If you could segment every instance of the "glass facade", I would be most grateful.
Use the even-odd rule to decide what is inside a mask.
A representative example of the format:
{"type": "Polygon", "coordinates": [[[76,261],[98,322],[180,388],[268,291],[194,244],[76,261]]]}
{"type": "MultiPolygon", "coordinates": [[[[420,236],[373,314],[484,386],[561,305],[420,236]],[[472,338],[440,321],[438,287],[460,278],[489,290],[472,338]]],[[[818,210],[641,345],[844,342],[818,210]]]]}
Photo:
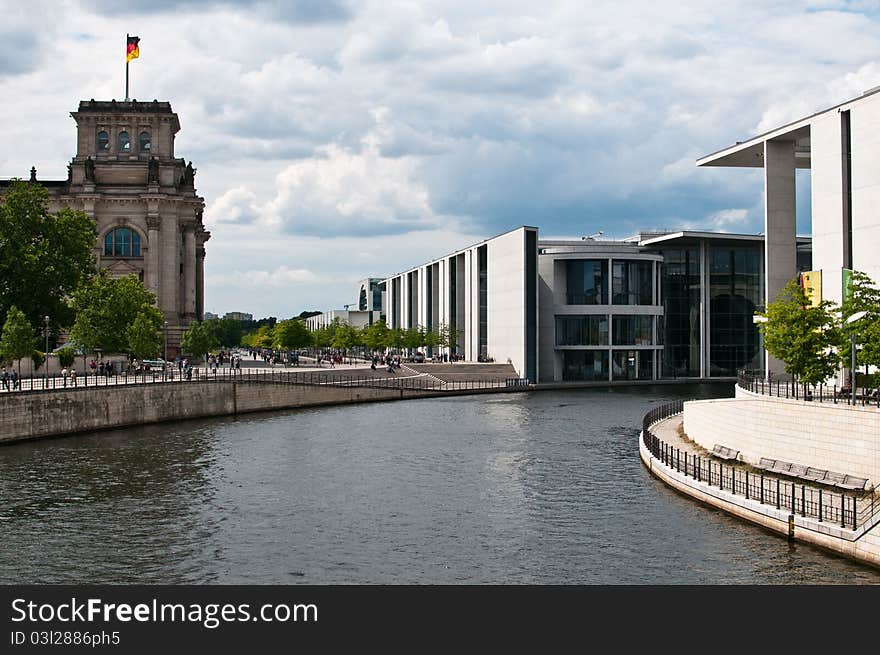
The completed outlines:
{"type": "Polygon", "coordinates": [[[585,346],[608,345],[608,315],[591,315],[589,316],[556,316],[556,346],[585,346]]]}
{"type": "Polygon", "coordinates": [[[697,377],[701,375],[700,355],[701,351],[700,323],[701,283],[700,248],[695,246],[689,248],[662,250],[664,261],[661,267],[661,295],[664,308],[663,335],[664,351],[662,377],[697,377]]]}
{"type": "Polygon", "coordinates": [[[653,261],[623,260],[614,260],[612,268],[612,303],[616,305],[649,305],[654,304],[653,284],[653,261]]]}
{"type": "Polygon", "coordinates": [[[608,304],[608,260],[566,260],[567,304],[584,305],[603,305],[608,304]]]}
{"type": "Polygon", "coordinates": [[[653,316],[633,315],[617,315],[612,318],[613,334],[613,345],[653,345],[653,316]]]}
{"type": "Polygon", "coordinates": [[[563,362],[563,381],[608,381],[609,352],[605,350],[567,350],[562,352],[563,362]]]}
{"type": "Polygon", "coordinates": [[[752,319],[757,307],[761,303],[760,290],[760,266],[761,252],[759,248],[735,247],[719,247],[711,246],[709,252],[709,301],[710,305],[709,324],[709,376],[735,376],[741,367],[759,368],[759,331],[752,319]]]}

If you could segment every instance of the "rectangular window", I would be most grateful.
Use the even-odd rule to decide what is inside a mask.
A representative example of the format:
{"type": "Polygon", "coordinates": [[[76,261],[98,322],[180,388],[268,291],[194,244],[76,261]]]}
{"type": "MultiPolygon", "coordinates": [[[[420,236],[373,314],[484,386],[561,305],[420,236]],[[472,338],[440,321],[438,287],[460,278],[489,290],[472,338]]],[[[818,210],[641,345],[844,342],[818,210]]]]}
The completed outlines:
{"type": "Polygon", "coordinates": [[[612,303],[618,305],[653,305],[653,261],[631,261],[615,260],[613,264],[612,281],[612,303]]]}
{"type": "Polygon", "coordinates": [[[595,351],[563,351],[563,381],[608,381],[608,370],[609,354],[607,350],[595,351]]]}
{"type": "Polygon", "coordinates": [[[478,250],[479,305],[479,361],[485,361],[488,356],[488,280],[487,253],[487,246],[480,246],[478,250]]]}
{"type": "Polygon", "coordinates": [[[664,258],[660,274],[664,312],[663,320],[658,329],[662,331],[659,342],[665,345],[660,372],[663,377],[691,377],[700,375],[700,309],[701,305],[700,280],[700,249],[695,248],[665,250],[661,252],[664,258]]]}
{"type": "Polygon", "coordinates": [[[607,282],[608,278],[608,260],[566,260],[567,304],[576,305],[603,305],[608,304],[607,282]]]}
{"type": "Polygon", "coordinates": [[[614,345],[653,345],[652,335],[653,333],[653,316],[630,315],[632,316],[613,316],[613,341],[614,345]]]}
{"type": "Polygon", "coordinates": [[[563,346],[608,345],[608,315],[594,315],[590,316],[556,316],[556,345],[563,346]]]}
{"type": "Polygon", "coordinates": [[[633,380],[637,379],[637,364],[639,351],[631,350],[614,350],[612,356],[612,370],[613,380],[633,380]]]}

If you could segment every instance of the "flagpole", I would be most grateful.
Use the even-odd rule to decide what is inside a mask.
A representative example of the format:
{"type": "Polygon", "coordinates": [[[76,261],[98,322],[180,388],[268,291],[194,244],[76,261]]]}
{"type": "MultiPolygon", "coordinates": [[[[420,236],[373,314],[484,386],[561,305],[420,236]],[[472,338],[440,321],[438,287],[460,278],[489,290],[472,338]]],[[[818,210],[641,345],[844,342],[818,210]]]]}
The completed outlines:
{"type": "Polygon", "coordinates": [[[128,45],[128,40],[130,35],[127,32],[126,39],[126,65],[125,88],[125,101],[127,102],[129,99],[129,60],[127,51],[128,45]]]}

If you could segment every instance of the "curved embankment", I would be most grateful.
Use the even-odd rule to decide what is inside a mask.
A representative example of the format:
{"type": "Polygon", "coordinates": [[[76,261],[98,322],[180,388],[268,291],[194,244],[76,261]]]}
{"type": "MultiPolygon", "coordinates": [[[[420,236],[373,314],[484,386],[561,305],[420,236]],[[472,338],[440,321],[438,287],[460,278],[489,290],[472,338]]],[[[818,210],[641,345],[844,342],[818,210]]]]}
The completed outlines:
{"type": "Polygon", "coordinates": [[[859,506],[849,498],[839,514],[835,507],[826,507],[824,521],[815,515],[816,507],[802,504],[803,486],[793,486],[794,493],[787,493],[788,481],[780,486],[769,485],[764,495],[764,478],[757,487],[758,475],[753,473],[750,481],[742,469],[731,468],[716,459],[714,474],[705,457],[698,467],[692,455],[687,459],[682,449],[657,437],[654,433],[665,422],[673,422],[676,427],[681,419],[680,413],[670,415],[674,409],[660,408],[655,420],[646,417],[639,441],[639,452],[642,461],[652,474],[671,487],[706,504],[717,508],[794,540],[810,543],[873,566],[880,567],[880,505],[875,510],[863,498],[859,506]],[[726,467],[728,476],[722,475],[726,467]],[[712,482],[707,481],[707,472],[712,482]]]}
{"type": "Polygon", "coordinates": [[[377,386],[353,386],[345,384],[293,384],[256,379],[243,382],[230,381],[195,381],[180,383],[156,383],[43,391],[28,393],[7,393],[0,396],[0,443],[82,432],[195,418],[226,416],[272,410],[457,395],[525,391],[525,387],[500,387],[480,389],[442,390],[377,386]]]}

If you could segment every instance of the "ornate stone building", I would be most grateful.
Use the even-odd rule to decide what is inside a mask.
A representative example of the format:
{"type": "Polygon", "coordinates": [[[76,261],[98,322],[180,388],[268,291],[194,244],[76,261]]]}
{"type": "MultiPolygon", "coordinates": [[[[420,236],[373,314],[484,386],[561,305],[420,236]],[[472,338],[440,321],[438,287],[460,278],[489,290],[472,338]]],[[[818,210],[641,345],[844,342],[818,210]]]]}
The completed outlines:
{"type": "Polygon", "coordinates": [[[192,163],[175,157],[174,140],[180,128],[179,120],[168,102],[80,101],[78,111],[70,113],[77,125],[77,152],[68,167],[68,180],[39,181],[33,168],[30,179],[38,182],[50,191],[50,212],[67,205],[84,211],[96,220],[98,235],[95,253],[98,263],[113,275],[136,274],[155,294],[166,321],[169,356],[177,352],[180,336],[190,322],[204,316],[204,267],[205,243],[211,236],[202,223],[204,199],[196,194],[192,163]]]}

